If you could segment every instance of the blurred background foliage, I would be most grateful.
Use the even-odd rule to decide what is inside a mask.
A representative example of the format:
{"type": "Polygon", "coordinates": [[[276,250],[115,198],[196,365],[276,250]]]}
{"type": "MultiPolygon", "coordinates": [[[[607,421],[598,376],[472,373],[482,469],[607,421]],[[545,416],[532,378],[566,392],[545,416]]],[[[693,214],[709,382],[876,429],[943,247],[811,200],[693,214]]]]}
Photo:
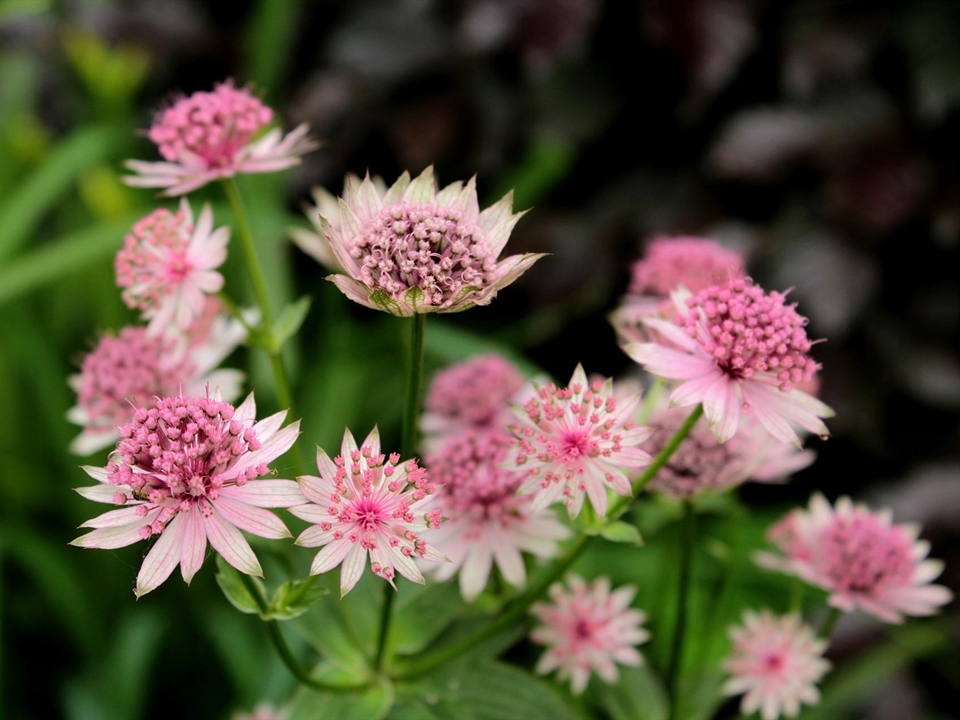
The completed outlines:
{"type": "MultiPolygon", "coordinates": [[[[115,286],[111,261],[124,233],[158,201],[119,182],[123,158],[156,159],[142,132],[172,94],[206,89],[226,78],[252,83],[288,126],[307,121],[325,146],[287,174],[241,178],[275,300],[314,295],[310,316],[289,350],[305,442],[334,450],[345,424],[364,435],[374,423],[397,445],[403,335],[397,322],[352,305],[321,278],[327,273],[285,239],[286,227],[308,225],[298,209],[316,183],[338,193],[345,171],[395,176],[434,163],[442,183],[477,174],[484,205],[515,187],[517,208],[534,207],[513,234],[512,250],[552,253],[488,308],[428,322],[427,371],[494,347],[564,380],[580,360],[589,372],[618,375],[632,371],[607,322],[645,241],[659,234],[707,235],[748,251],[750,272],[766,287],[790,288],[821,343],[822,397],[838,411],[830,441],[814,443],[820,459],[786,486],[749,486],[705,512],[687,670],[712,668],[725,650],[724,628],[743,604],[786,610],[792,583],[754,569],[748,559],[769,523],[816,488],[893,508],[896,520],[919,522],[947,567],[942,583],[960,589],[960,359],[960,286],[957,282],[960,195],[960,6],[949,0],[902,2],[842,0],[354,0],[0,0],[0,586],[0,714],[10,718],[225,718],[234,710],[289,697],[295,684],[267,647],[258,621],[234,612],[216,589],[211,561],[189,589],[176,579],[138,603],[130,591],[144,547],[93,553],[66,546],[92,508],[69,489],[89,482],[65,447],[76,431],[64,418],[74,399],[65,382],[102,332],[134,322],[115,286]],[[717,593],[722,578],[730,576],[733,597],[717,593]]],[[[839,667],[825,682],[824,702],[803,717],[890,719],[951,717],[960,685],[959,632],[955,604],[939,618],[890,629],[856,615],[842,620],[829,653],[839,667]]],[[[636,513],[648,547],[602,546],[579,562],[580,572],[639,585],[637,604],[652,615],[648,657],[663,660],[676,582],[676,507],[648,501],[636,513]]],[[[592,685],[587,697],[616,718],[661,717],[656,683],[645,670],[630,670],[616,688],[592,685]]],[[[262,358],[241,351],[229,362],[247,367],[263,407],[275,406],[262,358]]],[[[528,665],[538,651],[510,636],[488,651],[528,665]]],[[[225,269],[232,294],[247,292],[246,277],[235,253],[225,269]]],[[[513,717],[538,699],[517,697],[517,704],[487,706],[484,717],[513,717]]],[[[469,676],[509,691],[513,679],[500,666],[469,676]]],[[[214,187],[198,194],[212,201],[219,222],[230,222],[229,211],[214,187]]],[[[424,717],[413,694],[396,705],[394,717],[424,717]]],[[[437,678],[439,716],[452,686],[437,678]]],[[[804,604],[815,614],[823,596],[807,591],[804,604]]],[[[688,696],[711,693],[710,674],[688,696]]],[[[725,718],[736,714],[733,700],[719,708],[725,718]]]]}

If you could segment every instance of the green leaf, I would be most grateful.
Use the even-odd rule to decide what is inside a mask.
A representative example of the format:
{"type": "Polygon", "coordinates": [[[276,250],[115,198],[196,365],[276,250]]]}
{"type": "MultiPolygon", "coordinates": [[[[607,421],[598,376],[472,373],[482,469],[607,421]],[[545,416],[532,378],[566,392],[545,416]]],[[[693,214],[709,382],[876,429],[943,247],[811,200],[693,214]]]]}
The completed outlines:
{"type": "Polygon", "coordinates": [[[638,667],[619,667],[620,678],[616,685],[599,684],[599,694],[604,706],[614,720],[667,720],[669,707],[667,694],[662,681],[648,665],[644,664],[638,667]]]}
{"type": "Polygon", "coordinates": [[[607,524],[600,528],[600,535],[604,538],[612,542],[621,543],[627,543],[639,546],[643,544],[643,540],[637,527],[629,523],[621,521],[616,521],[607,524]]]}
{"type": "Polygon", "coordinates": [[[395,693],[392,684],[384,677],[380,683],[362,691],[346,693],[319,692],[302,687],[288,709],[287,715],[292,718],[317,718],[343,720],[380,720],[386,717],[394,703],[395,693]]]}
{"type": "Polygon", "coordinates": [[[310,296],[303,296],[299,300],[284,307],[278,316],[274,326],[272,342],[274,351],[280,350],[284,345],[300,328],[309,310],[312,300],[310,296]]]}
{"type": "Polygon", "coordinates": [[[694,677],[681,678],[677,701],[678,707],[675,717],[682,718],[686,720],[708,720],[712,717],[719,706],[725,699],[721,692],[721,687],[724,680],[724,674],[719,670],[713,669],[705,671],[694,677]]]}
{"type": "Polygon", "coordinates": [[[269,611],[261,616],[266,620],[288,620],[296,617],[308,611],[320,598],[329,593],[328,589],[316,583],[317,576],[311,576],[303,580],[291,580],[284,583],[276,590],[270,604],[269,611]]]}
{"type": "MultiPolygon", "coordinates": [[[[248,590],[238,571],[231,566],[218,555],[217,560],[218,571],[216,575],[217,583],[230,603],[241,612],[248,614],[260,614],[260,606],[248,590]]],[[[263,589],[263,582],[258,578],[250,578],[257,584],[263,589]]]]}
{"type": "Polygon", "coordinates": [[[390,628],[389,646],[397,653],[407,655],[422,651],[434,640],[463,608],[457,583],[432,583],[426,587],[408,583],[402,584],[395,608],[395,616],[390,628]]]}
{"type": "Polygon", "coordinates": [[[29,238],[36,229],[44,215],[72,186],[81,173],[91,166],[106,159],[113,145],[115,130],[105,127],[95,126],[81,129],[59,143],[35,171],[15,187],[0,206],[0,263],[13,255],[29,238]]]}

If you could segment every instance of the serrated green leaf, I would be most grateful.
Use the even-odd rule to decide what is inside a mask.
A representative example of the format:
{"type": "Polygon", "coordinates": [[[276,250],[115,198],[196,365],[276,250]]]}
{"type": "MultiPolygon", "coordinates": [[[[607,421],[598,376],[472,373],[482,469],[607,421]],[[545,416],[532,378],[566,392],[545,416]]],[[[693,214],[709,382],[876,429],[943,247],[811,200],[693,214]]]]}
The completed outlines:
{"type": "Polygon", "coordinates": [[[272,342],[274,351],[282,349],[284,345],[300,328],[309,310],[312,300],[310,296],[303,296],[299,300],[284,307],[277,318],[273,330],[272,342]]]}
{"type": "MultiPolygon", "coordinates": [[[[247,589],[238,571],[231,566],[218,555],[217,560],[218,571],[216,575],[216,581],[230,603],[241,612],[248,614],[260,614],[260,608],[255,599],[247,589]]],[[[252,578],[252,580],[263,588],[262,581],[257,578],[252,578]]]]}
{"type": "Polygon", "coordinates": [[[621,543],[627,543],[639,546],[643,544],[643,540],[637,527],[629,523],[621,521],[616,521],[607,524],[600,528],[600,535],[604,538],[612,542],[621,543]]]}
{"type": "Polygon", "coordinates": [[[317,576],[311,576],[303,580],[290,580],[278,587],[271,601],[268,612],[262,615],[264,619],[287,620],[294,618],[308,611],[320,598],[329,593],[328,589],[316,583],[317,576]]]}

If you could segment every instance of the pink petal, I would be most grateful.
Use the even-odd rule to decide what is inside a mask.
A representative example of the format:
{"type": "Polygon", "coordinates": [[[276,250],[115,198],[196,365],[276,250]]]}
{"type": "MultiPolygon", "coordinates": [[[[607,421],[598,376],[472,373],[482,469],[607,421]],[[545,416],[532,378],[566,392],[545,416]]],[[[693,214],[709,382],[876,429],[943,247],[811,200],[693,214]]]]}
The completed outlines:
{"type": "Polygon", "coordinates": [[[312,563],[309,575],[315,575],[325,573],[340,564],[354,545],[356,545],[349,540],[345,538],[326,545],[315,557],[312,563]]]}
{"type": "Polygon", "coordinates": [[[292,536],[282,521],[270,511],[230,499],[222,495],[212,503],[226,521],[245,531],[258,536],[273,539],[280,539],[292,536]]]}
{"type": "Polygon", "coordinates": [[[235,477],[248,468],[263,463],[269,463],[287,451],[293,445],[299,434],[299,427],[300,421],[298,420],[277,433],[264,442],[259,449],[242,456],[240,460],[225,473],[226,480],[235,477]]]}
{"type": "Polygon", "coordinates": [[[721,374],[704,390],[703,403],[704,413],[712,426],[718,442],[723,443],[730,439],[736,433],[739,422],[740,406],[736,392],[736,383],[726,376],[721,374]]]}
{"type": "Polygon", "coordinates": [[[367,555],[367,551],[359,542],[353,544],[343,561],[341,568],[341,598],[347,594],[355,585],[361,576],[366,562],[367,555]]]}
{"type": "Polygon", "coordinates": [[[253,480],[242,486],[226,486],[221,491],[221,496],[250,505],[262,508],[286,508],[304,503],[305,499],[298,484],[290,480],[276,479],[253,480]]]}
{"type": "Polygon", "coordinates": [[[201,567],[205,559],[207,540],[200,511],[195,507],[186,513],[180,513],[184,527],[180,551],[180,566],[183,579],[189,586],[194,575],[201,567]]]}
{"type": "Polygon", "coordinates": [[[670,379],[687,380],[704,376],[714,371],[716,367],[711,360],[653,343],[629,343],[623,348],[627,355],[654,375],[670,379]]]}
{"type": "Polygon", "coordinates": [[[207,537],[215,550],[231,565],[238,570],[250,575],[262,576],[262,570],[254,553],[240,531],[234,526],[223,519],[214,506],[213,512],[203,518],[207,537]]]}
{"type": "Polygon", "coordinates": [[[180,561],[182,544],[185,525],[182,513],[178,513],[167,525],[145,558],[137,577],[135,593],[138,598],[153,590],[166,580],[180,561]]]}

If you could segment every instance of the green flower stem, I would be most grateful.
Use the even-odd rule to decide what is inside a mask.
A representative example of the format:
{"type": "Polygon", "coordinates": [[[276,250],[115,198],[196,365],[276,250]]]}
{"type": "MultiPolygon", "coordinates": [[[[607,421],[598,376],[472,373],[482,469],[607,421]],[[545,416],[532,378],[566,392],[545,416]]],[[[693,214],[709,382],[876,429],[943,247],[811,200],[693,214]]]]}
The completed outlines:
{"type": "MultiPolygon", "coordinates": [[[[238,185],[233,177],[223,181],[223,186],[236,223],[241,246],[261,315],[261,327],[264,333],[271,341],[267,351],[270,357],[277,399],[281,407],[289,411],[290,415],[295,415],[293,408],[293,400],[287,373],[282,356],[282,348],[273,346],[273,317],[265,279],[257,255],[254,241],[238,185]]],[[[299,471],[304,467],[299,446],[296,442],[290,450],[295,468],[299,471]]],[[[228,305],[229,309],[239,318],[239,309],[228,305]]]]}
{"type": "MultiPolygon", "coordinates": [[[[445,648],[423,656],[392,676],[396,680],[410,680],[421,676],[449,662],[502,631],[509,628],[515,622],[523,618],[532,604],[542,597],[548,588],[565,574],[598,536],[594,535],[581,535],[562,557],[556,559],[546,573],[523,593],[508,604],[505,613],[489,625],[445,648]]],[[[663,466],[687,436],[702,413],[701,405],[697,407],[633,486],[634,497],[621,498],[612,506],[608,515],[612,521],[621,516],[639,493],[663,466]]]]}
{"type": "MultiPolygon", "coordinates": [[[[365,683],[350,685],[343,685],[325,682],[312,677],[308,671],[301,665],[287,643],[276,620],[265,621],[270,638],[278,654],[291,673],[301,683],[317,690],[337,693],[358,691],[368,687],[370,683],[365,683]]],[[[255,583],[250,576],[240,572],[241,578],[247,590],[255,600],[262,613],[266,612],[269,606],[260,586],[255,583]]]]}
{"type": "Polygon", "coordinates": [[[679,692],[679,683],[688,609],[689,592],[692,558],[695,543],[696,515],[690,501],[686,500],[683,505],[679,588],[677,616],[666,674],[671,701],[671,717],[678,720],[679,692]]]}
{"type": "Polygon", "coordinates": [[[833,630],[842,614],[842,612],[839,608],[831,607],[828,615],[825,619],[818,634],[819,637],[826,640],[829,640],[833,630]]]}
{"type": "MultiPolygon", "coordinates": [[[[426,314],[420,313],[413,315],[412,319],[407,380],[402,425],[401,458],[404,462],[414,457],[418,443],[418,422],[420,411],[420,401],[424,359],[424,341],[426,314]]],[[[388,584],[385,585],[377,647],[374,663],[375,670],[379,671],[383,665],[392,614],[392,608],[396,591],[388,584]]]]}
{"type": "Polygon", "coordinates": [[[255,332],[255,328],[249,323],[243,315],[242,311],[238,305],[224,291],[220,291],[217,295],[219,299],[228,312],[243,325],[248,334],[255,332]]]}

